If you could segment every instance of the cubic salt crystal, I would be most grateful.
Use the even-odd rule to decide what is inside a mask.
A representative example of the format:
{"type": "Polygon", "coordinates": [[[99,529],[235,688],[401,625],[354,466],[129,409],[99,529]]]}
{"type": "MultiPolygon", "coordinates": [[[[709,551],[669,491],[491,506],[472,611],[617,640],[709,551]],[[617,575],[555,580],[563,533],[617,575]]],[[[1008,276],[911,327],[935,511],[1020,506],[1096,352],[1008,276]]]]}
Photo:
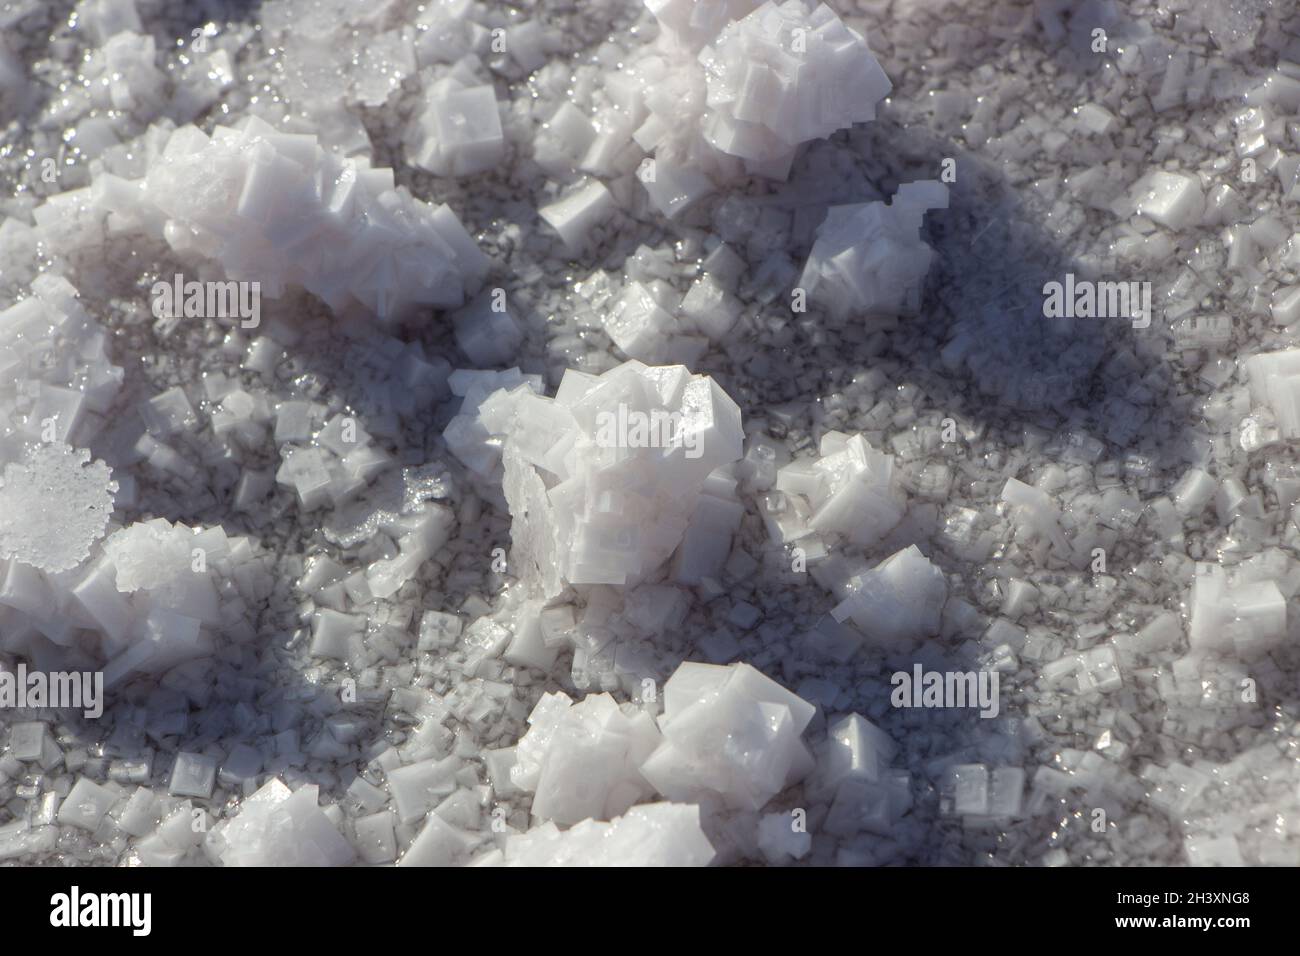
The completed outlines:
{"type": "Polygon", "coordinates": [[[931,563],[913,544],[882,561],[877,567],[854,579],[851,594],[831,611],[837,620],[849,619],[871,639],[895,647],[905,647],[937,633],[947,593],[947,585],[942,571],[931,563]]]}
{"type": "Polygon", "coordinates": [[[173,796],[181,796],[196,797],[205,799],[211,796],[216,777],[217,759],[209,755],[181,752],[176,757],[169,783],[168,792],[173,796]]]}
{"type": "Polygon", "coordinates": [[[1204,193],[1196,177],[1161,171],[1152,173],[1138,182],[1133,189],[1137,212],[1150,218],[1163,225],[1175,230],[1185,229],[1199,222],[1205,207],[1204,193]]]}
{"type": "Polygon", "coordinates": [[[505,153],[505,143],[493,86],[485,85],[455,89],[455,79],[449,78],[433,85],[428,94],[431,100],[419,122],[424,141],[411,159],[415,164],[437,175],[448,176],[468,176],[484,172],[499,164],[505,153]]]}
{"type": "Polygon", "coordinates": [[[819,228],[798,286],[835,317],[914,314],[920,307],[921,283],[929,269],[933,251],[919,236],[925,210],[948,208],[947,187],[934,180],[902,185],[889,204],[874,202],[831,207],[819,228]]]}
{"type": "Polygon", "coordinates": [[[641,766],[642,775],[663,795],[674,801],[698,800],[713,793],[730,807],[759,811],[771,798],[803,776],[812,767],[812,758],[800,737],[815,713],[815,708],[743,662],[724,666],[688,663],[682,664],[664,686],[664,713],[659,725],[665,740],[641,766]]]}
{"type": "Polygon", "coordinates": [[[610,218],[615,208],[614,198],[602,182],[593,179],[555,202],[541,208],[537,214],[558,233],[568,252],[575,255],[582,253],[590,244],[594,230],[610,218]]]}
{"type": "Polygon", "coordinates": [[[99,785],[83,776],[78,779],[60,806],[57,819],[60,824],[78,827],[92,832],[96,830],[104,816],[117,800],[117,793],[99,785]]]}
{"type": "Polygon", "coordinates": [[[693,51],[712,41],[727,24],[745,17],[758,6],[759,0],[644,0],[645,5],[658,22],[663,35],[682,48],[693,51]]]}
{"type": "Polygon", "coordinates": [[[1188,635],[1193,650],[1235,651],[1240,657],[1253,658],[1275,646],[1287,635],[1287,601],[1274,580],[1242,580],[1237,576],[1231,577],[1218,565],[1199,564],[1190,595],[1191,614],[1188,635]]]}

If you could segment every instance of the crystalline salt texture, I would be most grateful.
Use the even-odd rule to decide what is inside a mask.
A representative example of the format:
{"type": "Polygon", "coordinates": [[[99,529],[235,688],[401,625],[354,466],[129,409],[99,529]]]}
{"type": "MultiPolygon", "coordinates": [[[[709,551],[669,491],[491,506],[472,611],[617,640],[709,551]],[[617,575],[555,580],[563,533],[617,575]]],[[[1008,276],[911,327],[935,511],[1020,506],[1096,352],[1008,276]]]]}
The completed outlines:
{"type": "Polygon", "coordinates": [[[714,39],[723,27],[750,14],[759,5],[759,0],[644,0],[645,5],[659,23],[661,31],[671,42],[688,50],[697,50],[714,39]]]}
{"type": "Polygon", "coordinates": [[[567,251],[576,255],[589,247],[594,229],[608,221],[615,209],[614,198],[601,181],[593,179],[538,211],[539,216],[558,233],[567,251]]]}
{"type": "Polygon", "coordinates": [[[21,464],[6,465],[0,484],[0,556],[23,561],[45,572],[61,572],[75,567],[90,554],[92,546],[104,535],[113,507],[113,497],[117,489],[109,468],[101,462],[89,462],[89,452],[56,442],[33,447],[21,464]]]}
{"type": "Polygon", "coordinates": [[[628,714],[607,694],[594,694],[559,712],[549,699],[544,698],[536,727],[521,739],[518,750],[530,771],[534,761],[538,767],[535,784],[529,786],[533,772],[511,777],[518,786],[535,791],[531,810],[535,818],[569,826],[588,818],[611,819],[624,813],[635,803],[654,793],[637,768],[661,741],[652,717],[643,712],[628,714]],[[543,741],[536,744],[528,738],[535,733],[545,736],[543,741]]]}
{"type": "Polygon", "coordinates": [[[1190,594],[1191,617],[1188,633],[1189,642],[1194,650],[1232,651],[1244,658],[1254,658],[1283,641],[1287,633],[1287,601],[1274,580],[1241,580],[1240,575],[1230,575],[1219,565],[1199,564],[1190,594]]]}
{"type": "Polygon", "coordinates": [[[394,189],[392,170],[371,168],[364,161],[341,158],[321,148],[313,136],[283,133],[252,117],[239,130],[219,126],[210,138],[191,126],[178,128],[149,167],[142,192],[131,201],[106,200],[107,210],[134,222],[140,230],[161,235],[182,256],[198,255],[220,261],[229,279],[260,282],[261,293],[278,298],[287,284],[301,285],[338,311],[358,303],[385,321],[401,318],[415,306],[458,307],[480,287],[489,262],[448,207],[426,205],[403,188],[394,189]]]}
{"type": "MultiPolygon", "coordinates": [[[[526,583],[552,598],[567,584],[634,585],[661,567],[681,544],[711,471],[740,458],[742,442],[739,408],[709,377],[693,375],[683,366],[650,367],[631,360],[591,381],[568,371],[554,400],[543,398],[522,387],[481,401],[477,417],[485,432],[504,447],[504,492],[511,511],[514,561],[526,583]]],[[[467,421],[459,430],[471,431],[475,423],[467,421]]],[[[449,443],[458,454],[459,440],[449,443]]]]}
{"type": "Polygon", "coordinates": [[[225,866],[343,866],[354,861],[355,852],[328,816],[318,807],[318,788],[313,785],[291,790],[278,778],[273,778],[244,802],[234,817],[223,821],[212,830],[217,856],[225,866]]]}
{"type": "Polygon", "coordinates": [[[666,867],[707,866],[717,854],[700,824],[700,807],[692,804],[654,803],[638,805],[610,823],[588,820],[561,832],[550,822],[524,833],[508,836],[504,844],[504,864],[510,866],[623,866],[666,867]]]}
{"type": "Polygon", "coordinates": [[[426,110],[418,121],[421,140],[411,159],[415,164],[437,175],[450,176],[467,176],[482,173],[496,166],[504,156],[505,146],[494,90],[488,85],[460,88],[455,78],[449,77],[431,86],[427,93],[429,100],[426,110]]]}
{"type": "Polygon", "coordinates": [[[775,795],[804,775],[812,767],[812,758],[800,737],[815,713],[814,707],[743,662],[724,667],[684,662],[664,686],[664,713],[659,725],[665,740],[641,766],[642,775],[663,795],[673,801],[699,800],[712,793],[736,809],[759,810],[775,795]]]}
{"type": "Polygon", "coordinates": [[[779,6],[769,1],[741,20],[728,24],[699,55],[708,79],[708,110],[704,118],[704,136],[716,149],[745,160],[750,172],[785,179],[797,145],[826,137],[838,130],[875,119],[875,105],[889,93],[891,85],[860,34],[846,27],[824,3],[814,8],[800,0],[787,0],[779,6]]]}
{"type": "Polygon", "coordinates": [[[58,814],[59,823],[78,827],[92,832],[96,830],[103,817],[117,800],[117,793],[99,785],[83,776],[79,778],[60,806],[58,814]]]}
{"type": "Polygon", "coordinates": [[[1133,190],[1137,211],[1174,230],[1182,230],[1199,222],[1204,209],[1204,193],[1196,177],[1162,171],[1156,171],[1138,182],[1133,190]]]}
{"type": "Polygon", "coordinates": [[[928,272],[933,252],[919,236],[925,210],[948,208],[947,186],[934,181],[922,181],[902,185],[889,204],[877,202],[831,207],[822,223],[798,284],[812,299],[826,307],[834,317],[915,314],[920,305],[921,283],[928,272]]]}
{"type": "Polygon", "coordinates": [[[889,646],[906,647],[924,638],[938,633],[941,615],[947,595],[947,585],[942,571],[931,563],[913,544],[886,559],[875,568],[853,580],[851,594],[831,611],[838,621],[849,619],[871,639],[889,646]]]}

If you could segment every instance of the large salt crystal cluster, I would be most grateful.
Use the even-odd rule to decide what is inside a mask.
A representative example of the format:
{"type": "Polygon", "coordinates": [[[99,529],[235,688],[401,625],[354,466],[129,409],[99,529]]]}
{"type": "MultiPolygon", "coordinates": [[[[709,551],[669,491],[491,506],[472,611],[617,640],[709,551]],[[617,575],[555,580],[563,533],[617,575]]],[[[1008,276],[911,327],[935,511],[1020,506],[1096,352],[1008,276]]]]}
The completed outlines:
{"type": "Polygon", "coordinates": [[[403,187],[395,187],[392,169],[373,168],[363,159],[340,157],[321,148],[314,135],[283,133],[253,116],[238,129],[218,126],[210,137],[195,127],[185,125],[174,132],[140,184],[105,174],[95,179],[95,203],[114,214],[113,227],[121,231],[136,228],[160,234],[182,256],[217,260],[230,280],[260,282],[261,293],[278,298],[287,286],[302,286],[339,312],[357,304],[386,321],[401,318],[417,307],[456,308],[480,288],[489,263],[449,206],[422,203],[403,187]]]}
{"type": "Polygon", "coordinates": [[[510,772],[514,786],[533,793],[532,816],[567,826],[588,818],[611,820],[654,793],[653,789],[641,775],[638,768],[662,740],[652,716],[629,705],[620,706],[609,694],[591,694],[575,705],[565,693],[544,694],[528,719],[530,728],[516,747],[517,762],[510,772]]]}
{"type": "Polygon", "coordinates": [[[725,666],[684,662],[664,685],[664,712],[658,724],[665,740],[641,766],[642,775],[662,794],[672,801],[696,801],[714,796],[730,808],[759,810],[774,796],[803,777],[813,766],[813,758],[801,738],[816,708],[745,663],[725,666]]]}
{"type": "MultiPolygon", "coordinates": [[[[876,104],[887,95],[891,86],[861,35],[848,28],[825,3],[814,7],[799,0],[759,5],[751,0],[648,0],[647,5],[661,25],[661,43],[640,52],[619,74],[607,79],[606,90],[612,105],[598,115],[589,147],[571,161],[587,172],[607,177],[617,172],[629,140],[652,157],[636,172],[652,205],[667,217],[676,217],[720,185],[755,175],[785,181],[799,146],[875,117],[876,104]]],[[[557,113],[553,122],[577,134],[575,123],[557,113]]]]}
{"type": "Polygon", "coordinates": [[[816,234],[816,238],[799,283],[812,300],[824,306],[837,320],[849,316],[892,316],[913,314],[919,310],[922,283],[930,267],[933,251],[919,235],[925,211],[948,208],[948,187],[936,181],[923,181],[901,185],[890,203],[872,202],[831,207],[816,234]]]}
{"type": "Polygon", "coordinates": [[[651,367],[632,360],[598,376],[567,370],[554,399],[543,397],[527,386],[497,392],[480,402],[477,415],[487,432],[500,439],[503,450],[505,495],[512,515],[513,563],[527,584],[549,599],[571,585],[633,586],[662,568],[682,543],[712,472],[741,457],[742,439],[739,408],[710,377],[692,374],[683,366],[651,367]]]}
{"type": "Polygon", "coordinates": [[[241,803],[237,813],[214,828],[209,837],[209,852],[225,866],[344,866],[353,862],[356,854],[351,844],[339,831],[336,821],[318,805],[318,786],[308,784],[293,790],[278,778],[273,778],[241,803]]]}
{"type": "Polygon", "coordinates": [[[728,24],[698,56],[707,74],[708,93],[703,135],[718,150],[744,160],[750,172],[784,180],[799,145],[874,118],[877,104],[888,94],[892,86],[861,35],[846,26],[827,4],[810,5],[801,0],[787,0],[779,5],[769,1],[742,19],[728,24]]]}

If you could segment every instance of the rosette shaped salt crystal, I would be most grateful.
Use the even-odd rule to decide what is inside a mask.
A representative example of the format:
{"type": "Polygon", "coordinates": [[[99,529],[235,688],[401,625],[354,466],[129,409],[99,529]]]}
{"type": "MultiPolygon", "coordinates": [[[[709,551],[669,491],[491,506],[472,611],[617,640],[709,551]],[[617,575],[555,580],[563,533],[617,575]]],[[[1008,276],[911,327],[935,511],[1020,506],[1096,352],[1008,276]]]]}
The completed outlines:
{"type": "Polygon", "coordinates": [[[682,543],[711,472],[741,458],[743,437],[739,408],[710,377],[692,374],[683,365],[652,367],[631,360],[598,376],[567,370],[554,399],[543,397],[526,385],[489,395],[479,406],[478,417],[486,432],[501,443],[504,465],[504,491],[512,517],[513,562],[525,582],[548,598],[560,594],[567,585],[633,585],[645,580],[665,564],[682,543]]]}
{"type": "Polygon", "coordinates": [[[742,19],[728,24],[698,56],[707,73],[707,107],[703,130],[706,140],[720,151],[744,159],[750,172],[784,180],[798,145],[829,136],[838,130],[875,119],[876,106],[889,92],[892,86],[861,35],[848,28],[825,3],[813,7],[800,0],[787,0],[779,6],[769,1],[742,19]]]}
{"type": "Polygon", "coordinates": [[[947,187],[936,181],[921,181],[902,185],[890,203],[874,202],[831,207],[819,229],[799,283],[811,299],[826,308],[837,319],[853,316],[892,316],[913,314],[919,310],[922,286],[934,252],[919,236],[926,210],[948,208],[947,187]]]}
{"type": "Polygon", "coordinates": [[[261,293],[277,298],[287,286],[302,286],[338,312],[358,304],[382,320],[399,319],[415,307],[457,308],[480,287],[489,263],[449,206],[424,204],[403,187],[395,189],[392,169],[373,168],[358,158],[343,158],[321,148],[314,135],[283,133],[255,117],[238,129],[218,126],[210,137],[191,125],[177,129],[149,168],[141,189],[110,176],[98,177],[95,192],[98,203],[116,216],[118,229],[136,227],[161,234],[179,255],[217,260],[230,280],[259,282],[261,293]]]}
{"type": "Polygon", "coordinates": [[[658,724],[665,740],[641,766],[642,775],[670,801],[696,801],[711,795],[720,798],[728,807],[753,811],[761,809],[772,797],[807,774],[815,762],[801,738],[816,708],[744,662],[725,666],[683,662],[664,686],[664,713],[658,724]]]}

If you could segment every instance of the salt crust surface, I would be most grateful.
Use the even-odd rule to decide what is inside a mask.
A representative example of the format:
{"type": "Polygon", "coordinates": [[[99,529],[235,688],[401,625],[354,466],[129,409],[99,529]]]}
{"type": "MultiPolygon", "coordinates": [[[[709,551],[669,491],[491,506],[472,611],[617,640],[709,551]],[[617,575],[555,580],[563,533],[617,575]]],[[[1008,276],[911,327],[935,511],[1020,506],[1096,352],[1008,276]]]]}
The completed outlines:
{"type": "Polygon", "coordinates": [[[0,641],[2,662],[103,668],[114,698],[101,722],[64,714],[6,714],[0,765],[0,859],[48,863],[398,865],[795,863],[1296,864],[1296,462],[1297,197],[1300,22],[1270,3],[914,3],[910,4],[602,3],[516,15],[484,4],[268,0],[248,19],[193,25],[154,0],[0,7],[0,103],[12,113],[0,167],[0,499],[0,641]],[[175,275],[262,283],[262,324],[153,312],[148,290],[175,275]],[[999,674],[1000,714],[893,706],[889,674],[914,669],[999,674]],[[681,448],[600,447],[593,412],[702,410],[703,459],[681,448]],[[1045,283],[1150,281],[1149,315],[1043,315],[1045,283]],[[66,494],[57,537],[34,535],[34,497],[66,494]],[[689,403],[662,386],[675,377],[709,396],[689,403]]]}

